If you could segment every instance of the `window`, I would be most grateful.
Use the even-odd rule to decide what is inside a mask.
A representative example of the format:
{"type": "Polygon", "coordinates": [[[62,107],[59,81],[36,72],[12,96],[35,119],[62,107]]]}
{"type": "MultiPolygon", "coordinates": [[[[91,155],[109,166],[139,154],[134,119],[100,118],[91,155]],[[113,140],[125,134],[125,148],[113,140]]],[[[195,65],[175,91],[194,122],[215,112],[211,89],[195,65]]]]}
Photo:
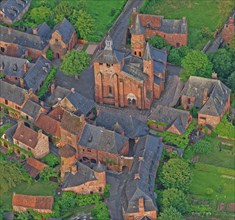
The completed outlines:
{"type": "Polygon", "coordinates": [[[112,95],[113,94],[112,89],[111,85],[110,87],[109,85],[109,95],[112,95]]]}
{"type": "Polygon", "coordinates": [[[103,63],[99,63],[100,66],[104,64],[103,63]]]}
{"type": "Polygon", "coordinates": [[[1,47],[1,52],[5,52],[5,48],[3,47],[1,47]]]}
{"type": "Polygon", "coordinates": [[[141,57],[141,52],[139,52],[139,56],[141,57]]]}
{"type": "Polygon", "coordinates": [[[188,104],[191,104],[191,100],[192,99],[188,98],[188,104]]]}
{"type": "Polygon", "coordinates": [[[176,47],[180,47],[180,43],[177,42],[176,45],[176,47]]]}
{"type": "Polygon", "coordinates": [[[201,120],[206,120],[206,118],[204,117],[200,117],[201,120]]]}
{"type": "Polygon", "coordinates": [[[8,105],[8,100],[5,99],[5,104],[8,105]]]}
{"type": "Polygon", "coordinates": [[[99,187],[99,192],[102,192],[102,187],[99,187]]]}
{"type": "Polygon", "coordinates": [[[109,68],[111,65],[110,64],[106,64],[107,67],[109,68]]]}
{"type": "Polygon", "coordinates": [[[89,148],[87,148],[87,152],[91,152],[91,149],[89,148]]]}
{"type": "Polygon", "coordinates": [[[134,54],[137,55],[137,52],[135,50],[134,54]]]}

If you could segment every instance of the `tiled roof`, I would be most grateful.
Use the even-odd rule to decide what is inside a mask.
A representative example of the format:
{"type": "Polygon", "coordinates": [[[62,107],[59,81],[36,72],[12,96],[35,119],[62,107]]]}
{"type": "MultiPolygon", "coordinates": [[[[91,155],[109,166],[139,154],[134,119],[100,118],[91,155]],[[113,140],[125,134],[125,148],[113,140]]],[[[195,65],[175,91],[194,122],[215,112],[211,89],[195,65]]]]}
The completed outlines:
{"type": "Polygon", "coordinates": [[[0,97],[10,101],[17,104],[21,106],[24,102],[25,101],[25,97],[26,91],[25,90],[21,88],[6,82],[2,80],[0,80],[0,97]]]}
{"type": "Polygon", "coordinates": [[[54,201],[54,198],[51,196],[35,196],[27,195],[17,194],[13,194],[12,203],[13,206],[18,206],[27,208],[38,209],[52,210],[53,205],[54,201]]]}
{"type": "Polygon", "coordinates": [[[43,82],[46,78],[52,67],[52,63],[47,59],[42,56],[40,56],[37,60],[34,66],[30,68],[25,78],[24,78],[26,85],[27,89],[33,89],[33,92],[37,91],[39,89],[43,82]]]}
{"type": "Polygon", "coordinates": [[[24,167],[31,177],[36,178],[44,168],[48,167],[47,165],[31,157],[29,158],[27,158],[26,162],[24,166],[24,167]]]}
{"type": "Polygon", "coordinates": [[[35,35],[24,32],[19,31],[14,29],[3,26],[0,25],[0,41],[17,44],[23,47],[32,48],[39,50],[43,50],[47,45],[47,42],[43,41],[40,37],[40,36],[35,35]]]}
{"type": "Polygon", "coordinates": [[[109,152],[110,153],[119,154],[123,148],[128,142],[128,138],[117,133],[113,131],[110,131],[106,129],[92,125],[88,124],[84,127],[81,137],[79,141],[79,145],[95,149],[101,151],[109,152]]]}
{"type": "Polygon", "coordinates": [[[74,148],[68,144],[66,144],[66,145],[60,148],[59,149],[59,154],[61,157],[68,158],[73,156],[77,153],[76,152],[75,148],[74,148]]]}
{"type": "Polygon", "coordinates": [[[48,113],[48,117],[49,116],[53,118],[58,121],[62,121],[61,120],[63,116],[64,110],[59,106],[55,107],[54,109],[48,113]]]}
{"type": "Polygon", "coordinates": [[[0,2],[0,8],[3,13],[12,21],[14,22],[18,17],[25,9],[31,2],[31,0],[4,0],[0,2]]]}
{"type": "Polygon", "coordinates": [[[56,31],[60,33],[64,42],[67,44],[68,44],[72,36],[75,31],[75,29],[73,25],[65,18],[64,17],[63,21],[56,25],[54,29],[53,28],[53,32],[56,31]]]}

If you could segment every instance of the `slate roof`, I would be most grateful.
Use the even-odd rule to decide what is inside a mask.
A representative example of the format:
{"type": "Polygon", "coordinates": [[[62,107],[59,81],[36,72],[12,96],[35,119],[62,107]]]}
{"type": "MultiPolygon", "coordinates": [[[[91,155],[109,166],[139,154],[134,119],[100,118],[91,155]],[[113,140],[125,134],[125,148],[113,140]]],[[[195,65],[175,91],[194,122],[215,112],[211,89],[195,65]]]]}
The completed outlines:
{"type": "Polygon", "coordinates": [[[40,56],[37,60],[34,66],[30,68],[27,74],[24,79],[27,89],[32,89],[34,93],[35,92],[40,88],[43,82],[46,78],[52,67],[52,63],[47,59],[42,56],[40,56]]]}
{"type": "Polygon", "coordinates": [[[15,125],[14,125],[5,131],[6,138],[9,142],[13,144],[13,135],[14,135],[16,130],[18,126],[16,123],[15,125]]]}
{"type": "Polygon", "coordinates": [[[87,166],[79,162],[76,163],[76,164],[78,171],[74,174],[70,172],[66,172],[64,178],[64,180],[62,184],[62,188],[64,188],[75,187],[83,184],[90,181],[97,180],[95,176],[95,174],[93,170],[87,166]]]}
{"type": "Polygon", "coordinates": [[[43,40],[48,41],[51,37],[52,31],[50,27],[48,26],[46,22],[45,22],[41,24],[36,27],[37,31],[37,35],[41,37],[43,40]]]}
{"type": "Polygon", "coordinates": [[[77,113],[84,114],[86,116],[93,108],[97,107],[97,104],[92,100],[85,97],[79,93],[77,92],[70,92],[66,97],[72,104],[77,110],[77,113]]]}
{"type": "Polygon", "coordinates": [[[134,213],[139,211],[138,202],[139,198],[144,198],[144,207],[146,211],[150,211],[157,210],[156,200],[154,190],[155,180],[158,164],[160,160],[163,148],[163,144],[159,137],[148,135],[140,138],[136,145],[136,152],[134,157],[134,161],[128,177],[121,194],[121,200],[122,206],[126,214],[127,213],[134,213]]]}
{"type": "Polygon", "coordinates": [[[83,127],[84,126],[84,122],[82,118],[78,116],[73,114],[74,113],[67,112],[69,111],[64,111],[64,112],[61,122],[61,127],[67,131],[68,131],[73,134],[77,135],[83,127]]]}
{"type": "Polygon", "coordinates": [[[54,198],[51,196],[35,196],[27,195],[17,194],[13,194],[12,203],[13,206],[18,206],[28,208],[37,209],[41,209],[52,210],[53,205],[54,201],[54,198]]]}
{"type": "Polygon", "coordinates": [[[31,2],[31,0],[4,0],[0,2],[0,8],[3,13],[12,21],[14,22],[22,12],[31,2]]]}
{"type": "Polygon", "coordinates": [[[73,25],[65,18],[64,17],[63,21],[62,21],[54,27],[53,32],[57,31],[58,32],[59,32],[62,37],[62,38],[64,42],[64,43],[68,44],[72,36],[75,31],[75,29],[73,25]]]}
{"type": "Polygon", "coordinates": [[[27,100],[23,106],[21,110],[24,113],[30,116],[34,119],[36,119],[38,116],[40,112],[40,111],[42,108],[39,104],[31,100],[27,100]]]}
{"type": "Polygon", "coordinates": [[[199,108],[200,109],[199,113],[216,116],[220,116],[223,112],[227,101],[229,96],[230,96],[231,90],[220,81],[220,80],[204,78],[202,77],[190,76],[181,93],[181,97],[183,94],[184,96],[195,97],[195,107],[199,108]],[[208,91],[208,99],[204,105],[203,104],[203,96],[205,89],[208,91]]]}
{"type": "Polygon", "coordinates": [[[54,105],[60,100],[61,100],[65,97],[70,93],[70,90],[59,86],[58,85],[55,89],[54,94],[50,94],[52,95],[48,98],[47,102],[53,105],[54,105]]]}
{"type": "Polygon", "coordinates": [[[3,98],[12,102],[15,103],[20,106],[24,103],[25,99],[25,95],[26,91],[25,90],[21,88],[6,82],[2,80],[0,80],[0,94],[1,98],[3,98]]]}
{"type": "Polygon", "coordinates": [[[24,74],[24,65],[26,62],[28,66],[29,65],[29,61],[26,59],[19,58],[3,55],[0,54],[0,73],[4,74],[8,76],[15,76],[21,78],[23,78],[24,74]]]}
{"type": "Polygon", "coordinates": [[[114,126],[117,122],[120,126],[120,128],[124,130],[124,135],[128,137],[129,138],[134,139],[148,134],[148,128],[145,123],[141,121],[130,115],[127,115],[123,113],[115,113],[105,110],[101,110],[103,111],[100,111],[96,119],[96,125],[104,128],[110,130],[114,130],[114,126]]]}
{"type": "Polygon", "coordinates": [[[190,117],[190,113],[187,111],[177,109],[165,106],[159,105],[157,105],[157,107],[152,109],[152,111],[149,117],[148,117],[149,119],[154,121],[166,123],[168,126],[175,125],[181,133],[184,133],[187,127],[188,123],[188,118],[190,117]]]}
{"type": "Polygon", "coordinates": [[[0,25],[0,41],[17,44],[21,46],[22,47],[33,48],[39,50],[43,50],[47,45],[47,43],[40,38],[40,36],[35,35],[24,32],[19,31],[14,29],[3,26],[0,25]]]}
{"type": "Polygon", "coordinates": [[[81,137],[79,141],[79,145],[87,147],[101,151],[103,151],[115,154],[119,154],[123,148],[126,143],[127,145],[128,139],[128,138],[117,133],[113,131],[109,131],[109,130],[99,127],[93,125],[87,124],[84,128],[81,137]]]}

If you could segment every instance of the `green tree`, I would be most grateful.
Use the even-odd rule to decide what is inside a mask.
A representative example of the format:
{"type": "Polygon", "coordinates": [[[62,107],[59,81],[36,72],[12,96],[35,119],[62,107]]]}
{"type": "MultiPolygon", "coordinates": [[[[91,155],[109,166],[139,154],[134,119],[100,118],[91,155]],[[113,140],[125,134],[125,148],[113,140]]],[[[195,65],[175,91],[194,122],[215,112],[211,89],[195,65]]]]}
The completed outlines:
{"type": "Polygon", "coordinates": [[[163,191],[163,198],[162,202],[163,206],[163,210],[166,210],[164,209],[168,208],[172,207],[176,209],[182,214],[184,214],[188,212],[189,205],[186,197],[183,191],[174,188],[170,188],[163,191]]]}
{"type": "Polygon", "coordinates": [[[54,168],[50,167],[46,167],[40,174],[40,180],[45,180],[47,181],[52,177],[58,178],[58,174],[54,168]]]}
{"type": "Polygon", "coordinates": [[[168,62],[169,62],[176,65],[181,65],[181,61],[182,59],[180,55],[179,50],[176,48],[175,48],[171,49],[171,50],[168,57],[168,62]]]}
{"type": "Polygon", "coordinates": [[[55,167],[60,163],[60,159],[53,154],[51,153],[48,154],[43,158],[42,159],[43,162],[47,164],[51,167],[55,167]]]}
{"type": "Polygon", "coordinates": [[[211,151],[213,147],[210,141],[209,141],[205,139],[201,139],[201,140],[197,142],[197,143],[192,146],[193,152],[197,154],[206,154],[210,152],[211,152],[211,151]]]}
{"type": "Polygon", "coordinates": [[[162,173],[160,175],[160,180],[164,187],[167,188],[175,188],[179,189],[183,191],[187,191],[189,188],[190,182],[191,184],[192,173],[188,163],[187,162],[177,158],[173,158],[163,165],[162,173]]]}
{"type": "Polygon", "coordinates": [[[30,216],[29,212],[25,211],[27,212],[17,213],[16,220],[32,220],[33,219],[31,215],[30,216]]]}
{"type": "Polygon", "coordinates": [[[156,36],[152,38],[148,41],[150,45],[151,45],[156,48],[161,49],[165,47],[169,48],[169,44],[167,43],[165,39],[160,36],[156,35],[156,36]]]}
{"type": "Polygon", "coordinates": [[[188,79],[190,75],[196,76],[207,77],[211,77],[212,71],[212,65],[207,56],[202,52],[198,50],[194,50],[190,52],[189,52],[182,61],[182,63],[181,63],[184,70],[183,71],[181,75],[182,79],[186,80],[187,79],[188,79]]]}
{"type": "Polygon", "coordinates": [[[65,74],[75,76],[79,76],[83,70],[87,67],[88,67],[90,58],[88,54],[87,54],[83,51],[71,50],[73,51],[68,52],[62,61],[61,67],[60,67],[63,72],[65,72],[65,74]]]}
{"type": "Polygon", "coordinates": [[[36,24],[41,24],[41,23],[50,21],[51,15],[51,10],[49,8],[42,6],[41,7],[33,8],[30,12],[29,16],[30,20],[31,20],[36,24]]]}
{"type": "Polygon", "coordinates": [[[175,208],[171,207],[170,208],[166,208],[160,215],[159,220],[184,220],[184,219],[180,212],[178,212],[175,208]]]}
{"type": "Polygon", "coordinates": [[[50,48],[46,53],[46,58],[50,60],[54,59],[53,58],[53,52],[50,48]]]}
{"type": "Polygon", "coordinates": [[[104,198],[109,198],[110,196],[110,186],[111,188],[110,184],[106,184],[104,191],[104,198]]]}
{"type": "Polygon", "coordinates": [[[56,7],[54,11],[55,16],[54,21],[56,24],[60,22],[65,18],[68,19],[71,15],[72,10],[73,12],[73,7],[71,3],[68,1],[61,1],[56,7]]]}
{"type": "Polygon", "coordinates": [[[234,93],[235,91],[235,71],[233,72],[232,72],[228,79],[228,84],[230,88],[234,93]]]}
{"type": "Polygon", "coordinates": [[[109,211],[105,203],[104,202],[101,202],[97,203],[91,213],[94,218],[98,220],[109,220],[110,218],[109,211]]]}
{"type": "Polygon", "coordinates": [[[77,14],[77,20],[75,24],[75,27],[76,29],[79,33],[81,38],[87,40],[89,36],[93,33],[94,25],[94,21],[90,15],[85,11],[83,10],[79,10],[77,14]]]}

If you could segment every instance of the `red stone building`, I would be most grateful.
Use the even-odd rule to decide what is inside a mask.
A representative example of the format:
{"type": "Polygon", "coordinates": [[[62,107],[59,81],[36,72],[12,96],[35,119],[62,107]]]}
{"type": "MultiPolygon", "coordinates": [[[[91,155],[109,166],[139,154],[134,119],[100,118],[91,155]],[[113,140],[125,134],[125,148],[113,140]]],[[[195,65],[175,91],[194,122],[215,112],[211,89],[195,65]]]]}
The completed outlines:
{"type": "Polygon", "coordinates": [[[159,98],[164,88],[167,54],[148,45],[146,47],[143,55],[143,59],[136,56],[130,56],[124,57],[124,53],[117,51],[112,48],[112,41],[109,35],[106,39],[106,44],[105,48],[98,56],[94,62],[95,93],[95,101],[102,104],[112,104],[116,107],[122,107],[129,106],[136,107],[139,109],[150,109],[153,99],[159,98]]]}
{"type": "Polygon", "coordinates": [[[90,162],[95,164],[99,162],[105,165],[110,169],[117,171],[122,171],[126,167],[130,169],[132,162],[132,158],[127,158],[129,151],[129,142],[128,138],[113,131],[110,131],[103,128],[88,124],[87,124],[82,132],[81,137],[78,143],[78,156],[81,161],[86,162],[90,162]]]}
{"type": "Polygon", "coordinates": [[[234,14],[231,18],[230,16],[228,23],[225,24],[223,29],[222,32],[222,37],[224,41],[225,41],[228,46],[230,46],[230,42],[234,36],[235,34],[235,21],[234,16],[235,16],[234,14]]]}
{"type": "Polygon", "coordinates": [[[30,6],[32,0],[4,0],[0,2],[0,22],[3,22],[8,24],[12,24],[21,19],[25,13],[26,13],[30,6]]]}
{"type": "Polygon", "coordinates": [[[186,18],[184,17],[180,20],[164,19],[164,17],[155,15],[143,14],[138,14],[137,10],[133,9],[132,17],[132,21],[130,29],[131,33],[131,43],[133,55],[134,54],[138,56],[143,56],[144,52],[145,44],[146,40],[158,35],[165,39],[167,43],[171,44],[175,47],[186,46],[188,42],[188,30],[186,18]]]}
{"type": "Polygon", "coordinates": [[[14,193],[12,198],[12,202],[13,210],[17,212],[24,212],[28,210],[28,209],[32,209],[40,213],[52,213],[53,204],[54,202],[54,198],[51,196],[34,196],[28,195],[16,194],[14,193]]]}
{"type": "Polygon", "coordinates": [[[224,114],[229,112],[230,108],[230,96],[231,90],[226,86],[219,80],[215,79],[210,79],[199,77],[194,76],[190,76],[181,93],[181,103],[182,107],[186,110],[191,110],[194,106],[198,111],[198,125],[210,125],[214,128],[220,121],[224,114]]]}
{"type": "Polygon", "coordinates": [[[77,37],[76,34],[75,29],[71,23],[65,18],[64,19],[64,20],[54,27],[53,32],[51,38],[49,42],[51,50],[53,51],[53,54],[54,58],[61,58],[68,52],[66,51],[72,50],[77,41],[77,37]]]}
{"type": "Polygon", "coordinates": [[[15,132],[13,136],[13,143],[26,150],[27,151],[31,151],[35,158],[41,158],[43,157],[49,153],[49,143],[48,136],[47,136],[42,133],[42,129],[37,132],[26,126],[23,121],[19,120],[18,123],[18,125],[15,132]]]}

